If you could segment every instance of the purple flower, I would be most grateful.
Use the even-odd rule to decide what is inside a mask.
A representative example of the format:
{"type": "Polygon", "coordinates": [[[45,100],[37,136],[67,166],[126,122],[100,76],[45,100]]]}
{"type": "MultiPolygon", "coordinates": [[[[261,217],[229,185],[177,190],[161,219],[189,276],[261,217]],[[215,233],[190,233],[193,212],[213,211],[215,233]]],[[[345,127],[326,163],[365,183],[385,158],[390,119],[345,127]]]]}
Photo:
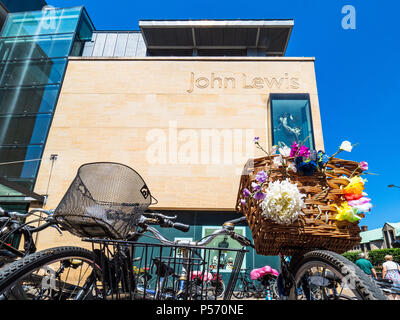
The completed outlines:
{"type": "Polygon", "coordinates": [[[298,156],[303,157],[309,158],[308,157],[310,156],[310,152],[309,148],[305,147],[307,146],[302,145],[299,150],[298,156]]]}
{"type": "Polygon", "coordinates": [[[251,182],[253,183],[251,185],[254,191],[259,191],[261,190],[261,186],[255,182],[251,182]]]}
{"type": "Polygon", "coordinates": [[[266,194],[260,191],[259,191],[255,193],[254,198],[256,200],[264,200],[266,198],[266,194]]]}
{"type": "Polygon", "coordinates": [[[256,181],[260,183],[264,183],[267,179],[268,177],[266,172],[264,171],[259,171],[256,175],[256,181]]]}
{"type": "Polygon", "coordinates": [[[294,157],[296,154],[298,150],[298,144],[295,142],[294,141],[291,147],[290,157],[294,157]]]}
{"type": "Polygon", "coordinates": [[[254,137],[254,143],[258,143],[259,141],[259,137],[254,137]]]}
{"type": "Polygon", "coordinates": [[[243,191],[243,193],[244,197],[248,197],[251,196],[251,193],[246,187],[243,191]]]}
{"type": "Polygon", "coordinates": [[[241,204],[246,204],[246,200],[242,199],[240,200],[241,204]]]}

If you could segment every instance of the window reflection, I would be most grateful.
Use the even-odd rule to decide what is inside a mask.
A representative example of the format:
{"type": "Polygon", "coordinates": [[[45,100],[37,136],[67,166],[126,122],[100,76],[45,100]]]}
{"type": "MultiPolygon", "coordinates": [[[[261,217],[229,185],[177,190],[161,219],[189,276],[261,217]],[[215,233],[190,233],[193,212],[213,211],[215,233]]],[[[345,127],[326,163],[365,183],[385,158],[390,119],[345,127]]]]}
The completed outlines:
{"type": "Polygon", "coordinates": [[[309,148],[314,149],[314,141],[310,107],[310,100],[308,94],[271,94],[271,107],[272,129],[272,142],[274,146],[279,144],[291,146],[293,142],[302,143],[309,148]]]}

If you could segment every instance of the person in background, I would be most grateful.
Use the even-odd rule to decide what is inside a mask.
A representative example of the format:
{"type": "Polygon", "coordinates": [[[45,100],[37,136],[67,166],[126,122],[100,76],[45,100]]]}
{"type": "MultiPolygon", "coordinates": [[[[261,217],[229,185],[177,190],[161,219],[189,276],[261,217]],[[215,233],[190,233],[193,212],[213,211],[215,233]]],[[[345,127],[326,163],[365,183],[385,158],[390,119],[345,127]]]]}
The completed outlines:
{"type": "MultiPolygon", "coordinates": [[[[385,258],[386,262],[383,263],[382,276],[383,279],[387,279],[393,281],[393,286],[395,286],[400,287],[400,267],[397,263],[393,261],[393,256],[389,255],[386,255],[385,258]]],[[[396,295],[392,294],[393,299],[396,299],[396,295]]]]}
{"type": "Polygon", "coordinates": [[[376,279],[377,279],[377,275],[375,270],[371,262],[365,258],[365,254],[364,253],[360,253],[358,257],[360,258],[354,263],[358,266],[358,267],[368,275],[371,277],[372,276],[376,279]]]}

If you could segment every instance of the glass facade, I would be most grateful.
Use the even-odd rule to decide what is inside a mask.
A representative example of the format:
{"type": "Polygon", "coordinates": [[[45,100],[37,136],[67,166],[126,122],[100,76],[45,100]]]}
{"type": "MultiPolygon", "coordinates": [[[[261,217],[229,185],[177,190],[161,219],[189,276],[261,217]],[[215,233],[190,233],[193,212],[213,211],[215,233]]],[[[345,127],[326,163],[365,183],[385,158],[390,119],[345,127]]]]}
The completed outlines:
{"type": "Polygon", "coordinates": [[[0,163],[10,163],[0,166],[0,176],[16,182],[33,191],[34,185],[52,119],[66,68],[69,55],[81,55],[85,41],[91,39],[94,28],[83,6],[64,9],[56,9],[28,12],[21,12],[9,14],[1,32],[0,43],[0,163]]]}
{"type": "Polygon", "coordinates": [[[44,6],[46,5],[46,1],[44,0],[0,0],[4,6],[8,9],[9,12],[13,12],[28,11],[39,10],[44,6]]]}
{"type": "Polygon", "coordinates": [[[304,140],[304,145],[311,149],[315,149],[311,114],[310,103],[310,99],[308,94],[271,94],[270,98],[271,102],[272,145],[286,145],[290,147],[294,141],[301,144],[304,140]]]}

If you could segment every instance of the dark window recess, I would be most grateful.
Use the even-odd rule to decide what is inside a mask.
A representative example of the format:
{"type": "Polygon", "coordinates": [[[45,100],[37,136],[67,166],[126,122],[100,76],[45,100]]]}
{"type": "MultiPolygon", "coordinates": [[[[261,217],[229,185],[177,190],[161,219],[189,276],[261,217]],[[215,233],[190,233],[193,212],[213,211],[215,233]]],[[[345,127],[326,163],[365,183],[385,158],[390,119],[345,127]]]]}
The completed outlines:
{"type": "Polygon", "coordinates": [[[17,38],[5,38],[0,40],[0,60],[11,60],[34,59],[44,59],[68,56],[71,45],[73,35],[67,35],[37,36],[17,38]]]}
{"type": "Polygon", "coordinates": [[[51,121],[51,114],[37,114],[35,115],[5,116],[0,116],[0,145],[4,145],[17,144],[21,145],[38,144],[44,144],[51,121]]]}
{"type": "Polygon", "coordinates": [[[36,176],[38,168],[40,161],[36,161],[36,159],[40,158],[42,153],[43,145],[35,145],[31,146],[24,147],[16,146],[0,146],[0,163],[4,163],[11,162],[29,160],[35,160],[35,161],[28,161],[20,163],[9,164],[0,166],[0,176],[7,178],[13,178],[34,179],[36,176]]]}
{"type": "Polygon", "coordinates": [[[38,85],[43,85],[51,83],[60,83],[66,66],[66,59],[49,59],[45,60],[35,60],[12,62],[9,61],[0,63],[0,73],[2,76],[0,82],[1,87],[11,86],[38,85]]]}
{"type": "Polygon", "coordinates": [[[247,50],[245,49],[199,49],[197,52],[198,56],[247,56],[247,50]]]}
{"type": "Polygon", "coordinates": [[[148,49],[147,51],[147,55],[150,56],[192,56],[193,54],[193,50],[191,49],[148,49]]]}
{"type": "Polygon", "coordinates": [[[39,113],[49,113],[54,111],[55,106],[59,89],[59,85],[51,85],[47,86],[28,87],[8,88],[0,88],[0,114],[16,114],[39,113]]]}

